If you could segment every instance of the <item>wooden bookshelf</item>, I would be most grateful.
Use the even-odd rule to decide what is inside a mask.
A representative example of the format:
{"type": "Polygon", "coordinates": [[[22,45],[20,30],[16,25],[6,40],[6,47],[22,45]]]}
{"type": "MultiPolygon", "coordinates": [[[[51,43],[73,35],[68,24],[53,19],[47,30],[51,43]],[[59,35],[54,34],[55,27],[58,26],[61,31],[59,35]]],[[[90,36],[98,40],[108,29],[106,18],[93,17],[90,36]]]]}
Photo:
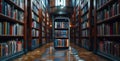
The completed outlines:
{"type": "Polygon", "coordinates": [[[108,5],[115,3],[115,1],[114,0],[110,0],[96,9],[98,10],[96,11],[99,11],[106,8],[108,5]]]}
{"type": "Polygon", "coordinates": [[[10,16],[5,16],[4,14],[0,13],[0,16],[1,20],[0,21],[4,21],[2,20],[14,23],[24,24],[24,23],[17,20],[9,17],[10,16]]]}
{"type": "Polygon", "coordinates": [[[41,25],[40,22],[40,13],[39,15],[40,10],[39,12],[40,8],[41,1],[39,0],[39,2],[36,0],[37,1],[29,0],[29,2],[28,7],[29,5],[28,10],[28,22],[27,20],[28,23],[27,24],[28,28],[26,29],[30,29],[28,31],[28,37],[29,35],[28,40],[28,49],[30,50],[34,50],[36,48],[40,47],[40,40],[41,42],[40,37],[40,31],[41,33],[40,28],[41,30],[40,25],[41,25]]]}
{"type": "Polygon", "coordinates": [[[120,27],[118,24],[119,24],[120,12],[120,0],[95,0],[95,6],[94,8],[95,12],[94,16],[95,14],[94,20],[95,18],[95,25],[94,23],[96,34],[95,32],[94,45],[95,46],[97,47],[94,47],[95,51],[97,54],[107,58],[111,60],[118,61],[120,61],[120,53],[116,51],[120,51],[119,46],[120,48],[120,44],[119,44],[120,42],[118,41],[120,37],[120,35],[118,31],[119,31],[119,27],[120,27]],[[103,49],[104,48],[106,49],[103,49]]]}
{"type": "Polygon", "coordinates": [[[26,13],[27,9],[27,4],[26,6],[27,1],[26,0],[22,0],[18,1],[19,0],[14,1],[10,0],[3,0],[1,1],[0,2],[0,6],[3,6],[1,7],[0,8],[0,31],[3,31],[1,32],[0,33],[0,51],[1,51],[0,56],[0,60],[5,61],[12,59],[25,53],[27,49],[26,43],[27,41],[26,35],[27,37],[26,33],[27,29],[26,31],[26,23],[27,19],[26,17],[27,11],[26,13]],[[10,43],[13,43],[14,46],[10,45],[10,43]],[[3,51],[1,50],[6,49],[5,51],[3,51]],[[6,51],[6,50],[10,49],[8,50],[10,51],[6,51]],[[16,49],[17,47],[19,49],[16,49]],[[15,46],[16,48],[14,48],[15,46]],[[15,3],[16,2],[18,3],[15,3]],[[15,50],[12,50],[13,49],[15,50]]]}
{"type": "MultiPolygon", "coordinates": [[[[81,33],[80,34],[81,29],[80,24],[81,24],[80,20],[81,21],[80,15],[81,17],[80,13],[81,15],[80,5],[80,1],[78,5],[77,4],[74,11],[75,19],[74,17],[75,23],[74,27],[75,25],[74,29],[75,28],[74,32],[75,30],[74,40],[76,45],[77,44],[79,46],[81,45],[79,44],[81,39],[80,37],[82,36],[80,35],[81,33]]],[[[83,8],[84,8],[84,7],[83,6],[83,8]]]]}
{"type": "MultiPolygon", "coordinates": [[[[80,36],[80,40],[79,38],[80,41],[76,43],[80,43],[78,45],[82,47],[87,49],[88,50],[92,50],[93,46],[92,48],[92,24],[91,23],[92,19],[91,15],[92,17],[92,13],[93,7],[92,9],[93,4],[93,0],[87,1],[89,0],[81,0],[80,3],[79,8],[80,6],[80,10],[76,11],[78,12],[79,11],[80,12],[79,15],[80,20],[79,18],[80,25],[77,25],[81,27],[79,27],[80,29],[79,28],[80,36]],[[85,43],[85,44],[84,45],[84,43],[85,43]]],[[[77,30],[76,32],[78,32],[77,30]]]]}
{"type": "Polygon", "coordinates": [[[115,19],[119,19],[120,15],[120,14],[118,15],[116,15],[109,18],[105,19],[101,21],[98,21],[97,24],[108,23],[118,21],[118,20],[115,19]],[[114,20],[115,21],[113,21],[113,20],[114,20]]]}
{"type": "Polygon", "coordinates": [[[59,49],[64,49],[65,47],[68,48],[69,46],[70,34],[69,30],[70,32],[69,23],[69,19],[66,17],[57,17],[55,18],[53,23],[54,23],[53,31],[54,37],[53,36],[54,40],[54,48],[56,49],[61,48],[59,49]],[[62,21],[59,21],[60,20],[62,21]]]}

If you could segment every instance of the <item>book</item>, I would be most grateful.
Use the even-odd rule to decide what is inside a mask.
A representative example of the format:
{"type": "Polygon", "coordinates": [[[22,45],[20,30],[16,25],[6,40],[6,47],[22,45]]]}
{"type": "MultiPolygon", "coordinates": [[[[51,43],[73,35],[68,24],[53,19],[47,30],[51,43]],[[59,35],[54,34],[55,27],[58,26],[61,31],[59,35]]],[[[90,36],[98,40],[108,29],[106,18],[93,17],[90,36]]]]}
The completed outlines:
{"type": "Polygon", "coordinates": [[[2,28],[2,24],[4,23],[0,22],[0,35],[2,35],[2,30],[3,32],[2,28]]]}
{"type": "Polygon", "coordinates": [[[18,4],[16,5],[18,6],[23,9],[24,9],[24,0],[16,0],[18,1],[14,0],[9,0],[12,1],[14,3],[18,4]]]}
{"type": "Polygon", "coordinates": [[[82,37],[88,37],[89,35],[89,30],[87,29],[88,30],[83,30],[82,33],[82,37]]]}
{"type": "Polygon", "coordinates": [[[82,39],[81,42],[81,46],[85,48],[89,49],[90,45],[89,44],[89,40],[87,39],[82,39]]]}
{"type": "Polygon", "coordinates": [[[109,18],[112,17],[113,17],[119,14],[119,4],[117,2],[113,4],[109,6],[108,6],[104,9],[98,12],[97,13],[97,21],[104,21],[104,20],[109,18]]]}
{"type": "Polygon", "coordinates": [[[103,39],[105,40],[100,40],[99,47],[99,51],[104,53],[109,54],[116,57],[120,57],[120,43],[115,42],[111,40],[103,39]]]}
{"type": "Polygon", "coordinates": [[[68,44],[69,40],[67,39],[55,39],[55,47],[68,47],[68,46],[69,42],[68,44]]]}
{"type": "Polygon", "coordinates": [[[109,24],[102,24],[98,26],[97,27],[97,31],[98,35],[119,35],[120,24],[119,26],[120,22],[117,21],[109,24]]]}
{"type": "Polygon", "coordinates": [[[69,24],[68,22],[55,22],[55,28],[68,28],[69,24]]]}
{"type": "Polygon", "coordinates": [[[11,55],[21,51],[23,51],[23,45],[22,40],[18,41],[17,39],[15,40],[9,40],[6,42],[4,42],[0,43],[0,57],[3,57],[11,55]]]}
{"type": "MultiPolygon", "coordinates": [[[[1,0],[0,5],[1,6],[0,10],[1,12],[0,13],[4,14],[4,15],[19,21],[22,22],[23,22],[24,16],[24,12],[18,9],[17,9],[13,6],[7,2],[3,0],[1,0]]],[[[20,0],[18,0],[18,1],[19,1],[20,0]]],[[[23,4],[23,3],[22,2],[22,4],[23,4]]]]}

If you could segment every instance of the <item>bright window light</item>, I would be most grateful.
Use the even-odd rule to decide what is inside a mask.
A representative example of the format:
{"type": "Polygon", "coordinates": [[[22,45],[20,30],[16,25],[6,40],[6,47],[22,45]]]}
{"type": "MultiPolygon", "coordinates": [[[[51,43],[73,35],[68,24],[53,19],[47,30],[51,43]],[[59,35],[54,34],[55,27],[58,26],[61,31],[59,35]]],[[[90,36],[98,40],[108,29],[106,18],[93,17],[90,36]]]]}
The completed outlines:
{"type": "Polygon", "coordinates": [[[66,0],[55,0],[55,6],[65,6],[66,4],[66,0]]]}

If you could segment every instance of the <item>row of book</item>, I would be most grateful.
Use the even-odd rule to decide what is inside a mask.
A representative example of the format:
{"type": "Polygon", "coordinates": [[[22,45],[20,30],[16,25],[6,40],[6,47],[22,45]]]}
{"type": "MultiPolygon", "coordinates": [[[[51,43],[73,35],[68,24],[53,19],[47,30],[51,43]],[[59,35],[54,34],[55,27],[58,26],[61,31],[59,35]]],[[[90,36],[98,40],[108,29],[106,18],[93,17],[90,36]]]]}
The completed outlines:
{"type": "Polygon", "coordinates": [[[110,1],[113,1],[111,0],[97,0],[97,10],[99,8],[110,1]]]}
{"type": "Polygon", "coordinates": [[[5,2],[0,2],[0,13],[4,14],[4,15],[17,20],[21,22],[23,22],[24,16],[24,12],[21,11],[17,9],[13,6],[12,7],[9,3],[5,2]]]}
{"type": "Polygon", "coordinates": [[[39,39],[32,39],[32,48],[37,48],[38,47],[40,43],[39,39]]]}
{"type": "Polygon", "coordinates": [[[39,22],[39,17],[32,12],[32,19],[38,22],[39,22]]]}
{"type": "Polygon", "coordinates": [[[69,26],[69,22],[55,22],[55,28],[68,28],[69,26]]]}
{"type": "Polygon", "coordinates": [[[88,11],[88,2],[83,9],[81,15],[82,13],[82,15],[88,11]]]}
{"type": "Polygon", "coordinates": [[[33,2],[32,9],[38,16],[38,12],[39,10],[35,4],[33,2]]]}
{"type": "Polygon", "coordinates": [[[82,9],[88,2],[88,0],[82,0],[80,1],[81,7],[82,9]]]}
{"type": "Polygon", "coordinates": [[[87,29],[85,30],[83,30],[82,33],[82,37],[88,37],[89,35],[89,30],[87,29]]]}
{"type": "Polygon", "coordinates": [[[120,34],[119,30],[120,32],[120,22],[113,22],[115,23],[106,24],[102,24],[98,26],[97,27],[97,34],[100,35],[119,35],[120,34]]]}
{"type": "Polygon", "coordinates": [[[89,49],[89,42],[90,44],[89,39],[82,39],[81,42],[81,46],[85,48],[89,49]]]}
{"type": "Polygon", "coordinates": [[[41,7],[40,6],[40,2],[42,1],[38,0],[34,1],[35,0],[31,0],[32,4],[32,8],[34,4],[36,7],[37,8],[41,7]]]}
{"type": "Polygon", "coordinates": [[[119,15],[119,5],[117,1],[115,4],[114,2],[114,4],[109,6],[106,8],[102,10],[97,13],[98,15],[97,14],[97,18],[98,22],[100,19],[101,21],[106,19],[109,18],[110,18],[116,15],[119,15]]]}
{"type": "Polygon", "coordinates": [[[54,43],[55,47],[68,47],[68,39],[55,39],[54,43]]]}
{"type": "Polygon", "coordinates": [[[23,40],[9,40],[9,41],[1,43],[0,44],[0,57],[3,57],[11,55],[18,52],[23,51],[23,40]]]}
{"type": "Polygon", "coordinates": [[[42,37],[45,37],[45,32],[42,32],[42,37]]]}
{"type": "Polygon", "coordinates": [[[33,29],[32,30],[32,36],[35,37],[39,37],[39,30],[33,29]]]}
{"type": "Polygon", "coordinates": [[[106,40],[101,40],[99,43],[99,51],[104,53],[113,55],[114,56],[120,57],[120,43],[118,41],[118,43],[111,40],[108,40],[104,39],[106,40]]]}
{"type": "Polygon", "coordinates": [[[86,14],[81,18],[81,22],[86,21],[87,21],[89,16],[88,17],[88,13],[86,14]]]}
{"type": "Polygon", "coordinates": [[[35,21],[32,21],[32,27],[35,28],[39,29],[39,23],[35,21]]]}
{"type": "Polygon", "coordinates": [[[55,36],[58,37],[68,37],[68,31],[66,30],[55,30],[55,36]]]}
{"type": "Polygon", "coordinates": [[[16,5],[17,3],[17,7],[18,6],[23,9],[24,9],[24,0],[9,0],[15,3],[16,5]]]}
{"type": "Polygon", "coordinates": [[[81,28],[84,29],[89,27],[89,23],[87,21],[81,24],[81,28]]]}
{"type": "Polygon", "coordinates": [[[19,24],[12,24],[9,22],[0,22],[0,35],[13,35],[17,36],[15,35],[22,36],[23,36],[23,26],[19,24]]]}

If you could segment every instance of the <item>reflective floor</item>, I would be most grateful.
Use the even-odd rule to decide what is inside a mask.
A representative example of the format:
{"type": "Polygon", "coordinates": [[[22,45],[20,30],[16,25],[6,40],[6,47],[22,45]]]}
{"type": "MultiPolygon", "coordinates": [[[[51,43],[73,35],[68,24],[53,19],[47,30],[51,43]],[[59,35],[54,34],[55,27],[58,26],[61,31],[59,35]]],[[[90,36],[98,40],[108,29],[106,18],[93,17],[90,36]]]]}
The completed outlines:
{"type": "Polygon", "coordinates": [[[64,49],[66,50],[62,49],[64,50],[59,50],[53,49],[55,48],[51,46],[50,48],[47,48],[45,52],[42,56],[41,60],[44,61],[85,61],[79,57],[78,54],[77,50],[73,48],[70,47],[70,49],[64,49]]]}
{"type": "Polygon", "coordinates": [[[71,43],[70,46],[72,46],[68,49],[64,50],[57,50],[53,48],[53,43],[48,43],[50,44],[47,44],[41,47],[29,52],[18,58],[13,61],[109,61],[111,60],[107,60],[107,59],[97,55],[83,48],[80,48],[80,47],[76,45],[71,43]]]}

